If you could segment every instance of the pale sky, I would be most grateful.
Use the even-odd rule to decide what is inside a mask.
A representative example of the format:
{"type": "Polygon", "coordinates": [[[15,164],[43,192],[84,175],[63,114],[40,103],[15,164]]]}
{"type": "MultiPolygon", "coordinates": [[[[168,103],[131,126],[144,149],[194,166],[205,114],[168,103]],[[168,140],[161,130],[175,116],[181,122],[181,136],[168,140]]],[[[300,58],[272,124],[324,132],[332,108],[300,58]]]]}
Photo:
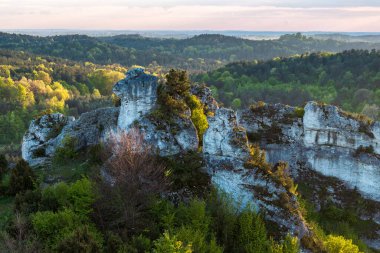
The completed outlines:
{"type": "Polygon", "coordinates": [[[0,0],[0,29],[104,29],[127,30],[241,30],[264,31],[345,31],[368,32],[380,32],[380,0],[243,0],[192,0],[106,0],[0,0]]]}

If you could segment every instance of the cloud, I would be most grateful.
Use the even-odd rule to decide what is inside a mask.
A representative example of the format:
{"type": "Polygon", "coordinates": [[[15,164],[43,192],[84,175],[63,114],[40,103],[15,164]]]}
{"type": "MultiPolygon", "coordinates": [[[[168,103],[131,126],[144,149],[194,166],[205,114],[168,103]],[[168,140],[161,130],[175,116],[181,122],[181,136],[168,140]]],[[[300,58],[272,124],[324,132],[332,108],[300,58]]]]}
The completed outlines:
{"type": "Polygon", "coordinates": [[[21,0],[17,2],[7,0],[0,2],[0,29],[35,28],[102,29],[157,30],[171,29],[180,30],[208,29],[213,30],[246,30],[325,31],[379,31],[378,26],[380,22],[380,4],[370,0],[364,1],[336,1],[332,4],[325,0],[319,2],[306,0],[302,1],[296,0],[287,1],[269,0],[251,1],[243,0],[231,1],[197,0],[189,1],[185,0],[179,1],[168,0],[156,1],[143,1],[99,0],[95,1],[85,0],[68,0],[64,1],[60,0],[53,1],[45,0],[21,0]]]}

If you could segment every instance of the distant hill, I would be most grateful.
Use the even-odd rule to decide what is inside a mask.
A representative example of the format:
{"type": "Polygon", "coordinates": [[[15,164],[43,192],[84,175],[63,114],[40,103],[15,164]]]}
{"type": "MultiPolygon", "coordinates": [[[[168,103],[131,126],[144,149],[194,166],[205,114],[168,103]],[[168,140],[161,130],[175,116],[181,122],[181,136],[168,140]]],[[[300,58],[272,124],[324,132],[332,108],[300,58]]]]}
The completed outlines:
{"type": "Polygon", "coordinates": [[[140,65],[147,66],[151,64],[185,69],[193,72],[202,71],[210,71],[231,62],[245,60],[269,60],[275,57],[285,57],[308,52],[317,52],[321,51],[336,52],[352,49],[380,49],[380,43],[355,42],[351,43],[332,40],[319,40],[304,36],[300,34],[284,35],[275,40],[251,40],[228,36],[213,34],[198,35],[187,39],[167,39],[149,38],[138,35],[121,35],[105,37],[91,37],[84,35],[69,35],[45,37],[0,33],[0,48],[24,51],[47,56],[54,56],[82,62],[89,61],[99,64],[107,64],[118,63],[124,65],[140,65]]]}

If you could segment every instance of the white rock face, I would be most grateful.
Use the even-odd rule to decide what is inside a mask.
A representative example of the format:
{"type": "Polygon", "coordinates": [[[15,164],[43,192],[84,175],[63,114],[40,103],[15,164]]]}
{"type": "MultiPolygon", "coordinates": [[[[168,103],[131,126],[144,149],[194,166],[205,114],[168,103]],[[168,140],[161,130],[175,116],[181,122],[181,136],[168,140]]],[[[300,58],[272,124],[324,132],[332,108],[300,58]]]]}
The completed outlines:
{"type": "Polygon", "coordinates": [[[367,147],[373,146],[375,153],[380,154],[380,143],[378,123],[372,126],[368,126],[358,121],[343,115],[341,111],[336,106],[321,106],[314,102],[309,102],[305,107],[305,114],[303,118],[304,132],[304,143],[306,147],[311,147],[315,145],[323,145],[348,148],[349,149],[356,149],[360,146],[367,147]]]}
{"type": "Polygon", "coordinates": [[[290,233],[301,238],[310,233],[300,213],[293,213],[279,204],[283,195],[289,197],[291,205],[295,207],[298,205],[296,198],[290,195],[283,186],[276,183],[257,169],[248,169],[244,167],[244,163],[249,159],[249,148],[245,129],[239,126],[237,122],[235,112],[229,109],[222,108],[216,110],[214,117],[208,117],[209,127],[203,138],[203,151],[207,167],[207,171],[211,177],[211,181],[217,188],[231,196],[237,205],[241,208],[248,206],[261,211],[265,210],[265,217],[278,225],[280,231],[285,234],[290,233]]]}
{"type": "Polygon", "coordinates": [[[121,100],[121,107],[118,122],[118,128],[125,130],[129,129],[132,124],[137,120],[141,118],[145,115],[150,112],[152,108],[156,105],[157,97],[157,91],[158,81],[157,77],[150,75],[145,74],[143,69],[137,68],[127,72],[126,79],[120,81],[114,86],[113,91],[121,100]]]}
{"type": "Polygon", "coordinates": [[[236,115],[234,111],[226,108],[220,108],[222,109],[217,109],[214,117],[208,117],[209,127],[205,133],[203,139],[203,150],[204,154],[209,155],[215,156],[234,157],[240,159],[246,159],[249,153],[248,148],[248,140],[246,137],[246,132],[239,127],[236,120],[236,115]]]}
{"type": "Polygon", "coordinates": [[[76,149],[79,149],[98,144],[105,133],[111,129],[115,129],[117,125],[117,120],[119,113],[119,108],[101,108],[81,115],[79,119],[75,120],[74,117],[67,117],[61,114],[44,115],[39,119],[32,121],[28,130],[23,138],[22,149],[22,158],[32,166],[36,166],[46,164],[54,154],[57,148],[62,145],[62,142],[66,136],[70,136],[76,140],[76,149]]]}
{"type": "Polygon", "coordinates": [[[61,114],[53,114],[49,115],[45,115],[38,119],[32,121],[27,132],[26,133],[23,138],[22,147],[22,158],[26,161],[32,166],[35,166],[44,163],[50,154],[52,147],[56,146],[54,139],[60,134],[64,126],[70,122],[74,121],[74,118],[65,116],[61,114]]]}
{"type": "Polygon", "coordinates": [[[259,134],[262,138],[262,147],[266,148],[268,161],[273,163],[283,159],[293,167],[292,174],[297,177],[297,161],[306,164],[310,168],[326,176],[332,176],[341,180],[351,189],[355,188],[367,198],[380,201],[380,158],[375,155],[367,154],[355,155],[356,150],[361,146],[366,147],[372,146],[375,153],[379,154],[379,129],[380,122],[369,125],[351,118],[334,106],[326,105],[320,105],[314,102],[310,102],[305,106],[303,119],[292,117],[294,109],[283,105],[269,105],[259,110],[246,110],[238,113],[239,122],[251,133],[259,134]]]}

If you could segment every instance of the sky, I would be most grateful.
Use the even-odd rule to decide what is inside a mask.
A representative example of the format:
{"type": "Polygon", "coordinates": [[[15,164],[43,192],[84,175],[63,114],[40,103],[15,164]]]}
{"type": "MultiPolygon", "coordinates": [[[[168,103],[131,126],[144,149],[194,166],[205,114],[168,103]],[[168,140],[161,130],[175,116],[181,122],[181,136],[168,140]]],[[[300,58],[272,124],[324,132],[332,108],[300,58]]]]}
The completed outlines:
{"type": "Polygon", "coordinates": [[[380,32],[380,0],[243,0],[145,0],[141,1],[135,0],[0,0],[0,29],[83,29],[98,30],[102,29],[119,30],[236,30],[259,31],[330,31],[353,32],[380,32]]]}

